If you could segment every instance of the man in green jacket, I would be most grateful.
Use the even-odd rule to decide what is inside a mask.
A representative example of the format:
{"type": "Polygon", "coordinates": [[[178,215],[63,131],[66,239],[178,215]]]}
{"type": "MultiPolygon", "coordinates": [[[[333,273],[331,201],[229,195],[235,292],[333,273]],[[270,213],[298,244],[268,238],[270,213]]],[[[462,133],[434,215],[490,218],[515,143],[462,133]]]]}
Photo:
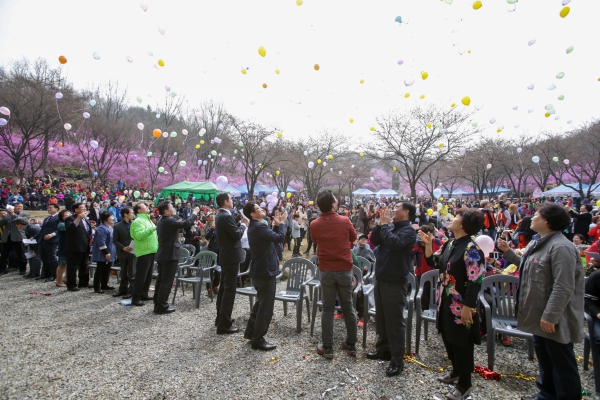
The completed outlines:
{"type": "Polygon", "coordinates": [[[132,223],[130,229],[130,233],[134,243],[134,248],[136,259],[136,268],[134,288],[132,294],[132,305],[137,306],[144,306],[143,300],[151,300],[148,294],[149,289],[152,279],[152,273],[155,254],[158,248],[158,238],[155,225],[150,219],[150,209],[143,203],[138,203],[133,208],[136,218],[132,223]]]}

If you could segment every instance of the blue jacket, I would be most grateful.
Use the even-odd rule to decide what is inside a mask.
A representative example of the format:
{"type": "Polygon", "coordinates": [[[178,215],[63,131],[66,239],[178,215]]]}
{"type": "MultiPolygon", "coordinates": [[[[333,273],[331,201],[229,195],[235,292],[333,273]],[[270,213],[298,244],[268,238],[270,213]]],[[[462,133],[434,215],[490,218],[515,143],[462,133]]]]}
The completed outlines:
{"type": "Polygon", "coordinates": [[[95,233],[92,248],[92,261],[97,262],[114,262],[116,258],[116,247],[113,242],[113,229],[104,224],[97,227],[95,233]],[[110,260],[106,260],[105,254],[110,254],[111,256],[110,260]]]}
{"type": "Polygon", "coordinates": [[[286,231],[285,224],[281,224],[273,230],[263,223],[255,220],[251,220],[248,229],[248,239],[250,248],[251,262],[250,278],[266,278],[277,275],[279,271],[279,260],[275,246],[275,243],[284,243],[286,231]]]}
{"type": "Polygon", "coordinates": [[[373,228],[370,239],[372,243],[379,246],[376,262],[375,271],[377,281],[399,283],[406,283],[406,277],[413,269],[411,258],[411,252],[416,242],[417,234],[410,221],[400,221],[390,225],[381,226],[377,225],[373,228]]]}

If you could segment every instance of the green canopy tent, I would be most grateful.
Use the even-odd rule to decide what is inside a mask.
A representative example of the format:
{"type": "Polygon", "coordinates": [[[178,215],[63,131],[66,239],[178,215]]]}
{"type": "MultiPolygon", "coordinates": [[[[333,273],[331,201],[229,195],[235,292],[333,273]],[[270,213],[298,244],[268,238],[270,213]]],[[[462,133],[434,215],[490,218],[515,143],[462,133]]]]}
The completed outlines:
{"type": "Polygon", "coordinates": [[[170,186],[164,187],[155,201],[155,206],[161,197],[166,200],[167,196],[175,195],[179,195],[184,202],[190,195],[198,200],[211,201],[215,201],[217,195],[221,192],[213,182],[197,182],[183,181],[170,186]]]}

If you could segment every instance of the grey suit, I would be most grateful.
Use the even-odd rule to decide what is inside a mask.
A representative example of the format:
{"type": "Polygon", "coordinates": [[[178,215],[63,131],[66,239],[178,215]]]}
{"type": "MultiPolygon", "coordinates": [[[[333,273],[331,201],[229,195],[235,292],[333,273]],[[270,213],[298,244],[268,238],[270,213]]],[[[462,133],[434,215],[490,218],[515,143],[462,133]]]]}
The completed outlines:
{"type": "Polygon", "coordinates": [[[0,257],[0,273],[4,273],[6,271],[10,252],[13,248],[17,255],[19,262],[19,271],[24,274],[27,266],[27,260],[25,256],[25,250],[22,240],[26,237],[24,230],[17,227],[17,223],[28,226],[30,214],[21,212],[20,214],[16,214],[8,215],[1,219],[0,220],[0,227],[4,227],[1,240],[2,244],[2,251],[0,257]]]}

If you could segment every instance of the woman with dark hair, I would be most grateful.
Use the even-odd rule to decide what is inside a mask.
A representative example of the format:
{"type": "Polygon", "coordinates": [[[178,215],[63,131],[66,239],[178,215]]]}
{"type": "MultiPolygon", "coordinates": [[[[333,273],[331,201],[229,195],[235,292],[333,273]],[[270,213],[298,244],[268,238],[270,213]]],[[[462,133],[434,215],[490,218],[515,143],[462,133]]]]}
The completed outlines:
{"type": "Polygon", "coordinates": [[[517,245],[518,249],[522,249],[526,247],[532,239],[536,232],[531,229],[531,224],[532,216],[527,216],[520,220],[517,230],[518,240],[517,245]]]}
{"type": "Polygon", "coordinates": [[[58,216],[59,222],[57,227],[59,240],[57,253],[58,261],[58,265],[56,273],[56,285],[59,287],[67,287],[63,282],[63,276],[66,269],[66,252],[67,242],[65,220],[71,216],[71,211],[66,209],[59,211],[58,216]]]}
{"type": "Polygon", "coordinates": [[[438,269],[440,274],[437,286],[436,298],[438,302],[437,327],[441,334],[448,356],[452,363],[452,371],[437,379],[442,383],[456,384],[447,396],[450,400],[465,399],[472,393],[471,375],[474,369],[474,344],[481,344],[479,318],[476,314],[479,307],[478,297],[485,272],[485,256],[471,236],[476,234],[484,227],[484,214],[476,209],[459,209],[449,228],[456,238],[445,243],[439,256],[433,257],[432,236],[419,230],[419,238],[425,245],[425,255],[427,264],[438,269]]]}
{"type": "Polygon", "coordinates": [[[503,257],[513,264],[520,265],[520,280],[517,295],[516,310],[519,330],[533,334],[534,347],[537,356],[540,374],[537,383],[539,394],[531,397],[522,397],[522,399],[581,399],[581,384],[572,344],[583,341],[584,295],[584,274],[578,250],[562,233],[565,228],[571,224],[571,218],[563,206],[547,202],[539,208],[532,219],[531,228],[540,235],[540,239],[531,241],[521,257],[512,251],[504,240],[498,240],[498,248],[505,253],[503,257]]]}
{"type": "Polygon", "coordinates": [[[105,211],[100,214],[100,220],[101,224],[96,229],[92,249],[92,261],[97,262],[97,268],[94,277],[93,283],[95,293],[101,294],[108,290],[114,290],[114,287],[108,286],[109,278],[112,265],[116,258],[116,247],[113,242],[113,228],[115,220],[114,216],[111,212],[105,211]]]}

